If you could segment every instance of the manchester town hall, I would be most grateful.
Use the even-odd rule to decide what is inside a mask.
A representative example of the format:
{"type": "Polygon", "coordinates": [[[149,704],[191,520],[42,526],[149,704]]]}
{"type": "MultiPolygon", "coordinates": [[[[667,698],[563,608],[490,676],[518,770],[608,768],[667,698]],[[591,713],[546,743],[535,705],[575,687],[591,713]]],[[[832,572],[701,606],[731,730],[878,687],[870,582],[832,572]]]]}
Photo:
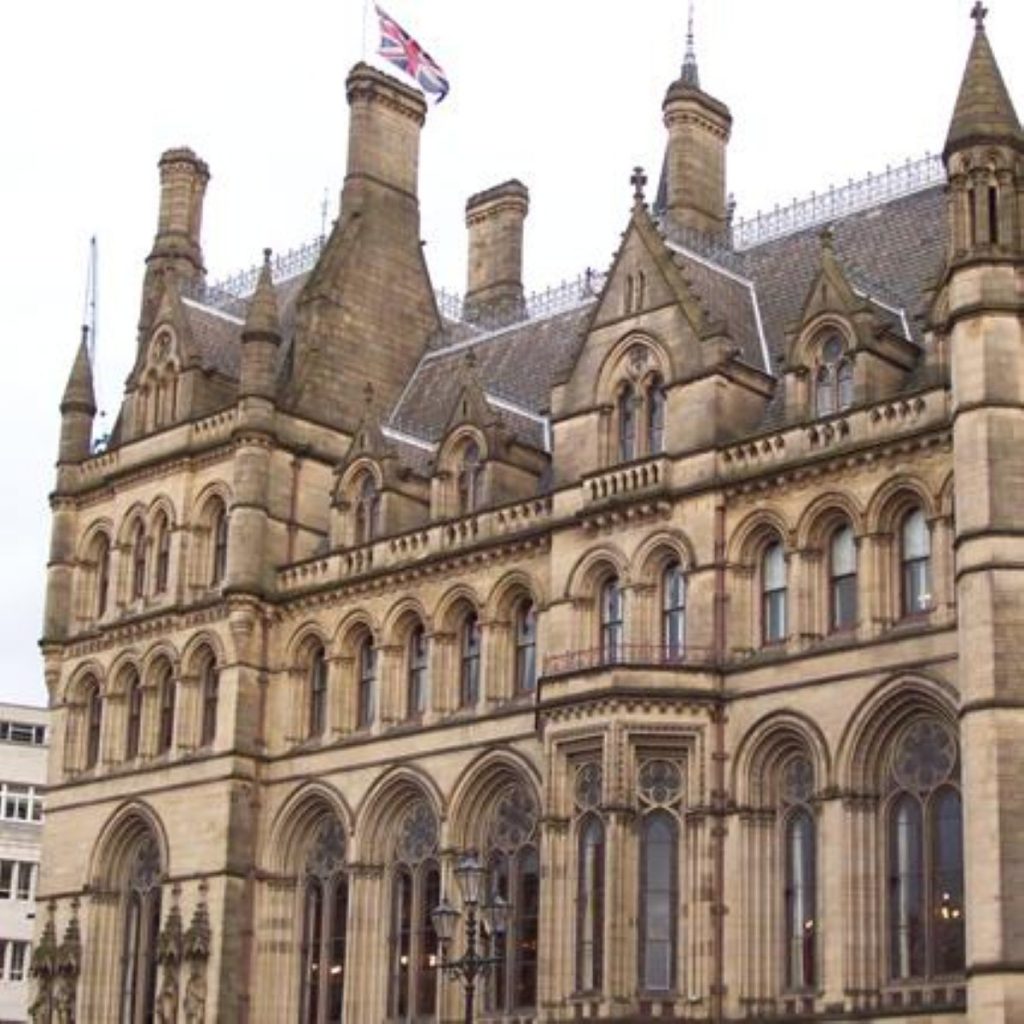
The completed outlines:
{"type": "Polygon", "coordinates": [[[581,1021],[866,1021],[1021,1024],[1024,1002],[1024,136],[977,4],[968,55],[941,155],[754,221],[734,221],[725,174],[731,112],[702,87],[692,49],[663,97],[664,165],[623,192],[623,236],[610,268],[540,297],[523,292],[521,255],[529,189],[512,179],[467,199],[468,283],[460,300],[435,292],[421,249],[417,170],[426,106],[421,92],[361,62],[348,73],[349,144],[338,219],[304,261],[272,256],[233,289],[207,283],[200,235],[208,165],[187,147],[159,157],[159,216],[142,283],[137,349],[111,436],[97,443],[89,346],[79,347],[62,400],[42,654],[54,724],[30,1011],[36,1024],[372,1024],[464,1021],[467,985],[441,962],[483,960],[473,988],[475,1020],[516,1024],[581,1021]]]}

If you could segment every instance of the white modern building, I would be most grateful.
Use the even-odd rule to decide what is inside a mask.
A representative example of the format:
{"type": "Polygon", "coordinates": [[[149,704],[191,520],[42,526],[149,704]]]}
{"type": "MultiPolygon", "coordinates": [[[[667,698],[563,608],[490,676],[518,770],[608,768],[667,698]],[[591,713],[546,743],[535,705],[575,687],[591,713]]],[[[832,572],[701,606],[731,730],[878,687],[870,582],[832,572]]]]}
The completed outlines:
{"type": "Polygon", "coordinates": [[[33,933],[36,909],[35,900],[43,815],[43,793],[47,769],[48,715],[45,709],[14,704],[0,704],[0,1024],[27,1021],[30,994],[29,975],[30,945],[33,933]]]}

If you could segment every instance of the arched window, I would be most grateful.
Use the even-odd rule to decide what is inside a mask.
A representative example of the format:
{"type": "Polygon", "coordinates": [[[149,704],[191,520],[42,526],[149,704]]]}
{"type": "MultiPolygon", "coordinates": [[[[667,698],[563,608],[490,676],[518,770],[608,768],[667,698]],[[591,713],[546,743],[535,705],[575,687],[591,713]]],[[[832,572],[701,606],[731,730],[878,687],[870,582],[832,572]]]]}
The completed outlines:
{"type": "Polygon", "coordinates": [[[110,543],[106,534],[100,534],[96,540],[95,555],[95,605],[97,618],[102,618],[107,611],[110,581],[110,543]]]}
{"type": "Polygon", "coordinates": [[[923,614],[930,610],[932,601],[931,590],[931,545],[929,529],[922,509],[916,508],[907,514],[902,521],[900,551],[902,585],[901,592],[903,616],[923,614]]]}
{"type": "Polygon", "coordinates": [[[782,840],[782,861],[784,869],[785,985],[791,991],[810,989],[816,984],[817,976],[817,856],[815,823],[810,801],[814,791],[814,771],[811,762],[802,754],[785,763],[781,774],[782,840]]]}
{"type": "Polygon", "coordinates": [[[619,579],[614,576],[605,581],[600,590],[600,651],[602,664],[616,664],[622,659],[623,653],[624,623],[624,601],[619,579]]]}
{"type": "Polygon", "coordinates": [[[517,605],[515,619],[515,688],[518,693],[533,692],[536,687],[536,609],[533,601],[526,597],[517,605]]]}
{"type": "Polygon", "coordinates": [[[99,761],[103,714],[103,699],[98,682],[94,679],[90,679],[84,687],[85,695],[85,747],[84,768],[89,769],[95,768],[99,761]]]}
{"type": "Polygon", "coordinates": [[[176,688],[171,665],[165,661],[158,672],[157,695],[159,712],[157,752],[163,754],[169,752],[173,746],[174,736],[174,726],[176,706],[176,688]]]}
{"type": "Polygon", "coordinates": [[[638,889],[639,898],[638,945],[638,986],[644,992],[665,992],[675,988],[678,956],[678,931],[680,915],[678,905],[679,841],[679,813],[683,796],[683,775],[678,762],[663,757],[654,757],[643,762],[638,771],[638,798],[642,815],[639,828],[638,889]]]}
{"type": "Polygon", "coordinates": [[[379,527],[380,496],[376,485],[376,481],[371,473],[367,472],[362,476],[359,484],[355,504],[355,544],[366,544],[378,537],[379,527]]]}
{"type": "Polygon", "coordinates": [[[171,534],[169,524],[166,516],[162,513],[158,518],[155,530],[155,540],[156,554],[154,588],[155,593],[162,594],[167,591],[169,576],[171,534]]]}
{"type": "Polygon", "coordinates": [[[603,983],[604,884],[605,839],[604,825],[596,815],[588,815],[581,821],[578,839],[577,866],[577,990],[581,992],[599,991],[603,983]]]}
{"type": "Polygon", "coordinates": [[[888,811],[888,903],[890,976],[898,980],[943,976],[963,972],[965,956],[962,805],[958,787],[959,763],[956,739],[943,723],[929,719],[919,719],[904,730],[895,747],[890,768],[891,783],[895,788],[888,811]]]}
{"type": "Polygon", "coordinates": [[[477,704],[480,694],[481,630],[478,617],[474,612],[469,612],[463,618],[460,631],[460,706],[471,707],[477,704]]]}
{"type": "Polygon", "coordinates": [[[487,890],[492,903],[499,895],[510,907],[508,927],[504,934],[495,933],[492,938],[492,953],[499,961],[487,990],[487,1008],[492,1012],[509,1013],[536,1008],[538,960],[540,873],[536,838],[538,807],[529,789],[516,782],[498,797],[486,840],[487,890]]]}
{"type": "Polygon", "coordinates": [[[478,510],[480,505],[480,487],[482,471],[480,450],[475,441],[470,440],[466,444],[462,452],[457,474],[458,514],[463,515],[471,513],[478,510]]]}
{"type": "Polygon", "coordinates": [[[662,655],[666,661],[677,661],[682,659],[685,653],[686,611],[686,579],[679,561],[673,561],[663,570],[661,584],[662,610],[661,623],[662,655]]]}
{"type": "Polygon", "coordinates": [[[321,822],[307,857],[304,871],[300,1014],[300,1024],[335,1024],[342,1020],[346,967],[348,900],[348,879],[345,870],[345,844],[341,824],[333,817],[321,822]]]}
{"type": "Polygon", "coordinates": [[[218,500],[214,502],[210,523],[212,541],[210,583],[215,586],[222,583],[226,574],[228,546],[228,521],[227,512],[222,502],[218,500]]]}
{"type": "Polygon", "coordinates": [[[143,692],[137,671],[130,669],[127,674],[125,684],[125,695],[127,711],[125,754],[126,759],[130,760],[135,758],[139,755],[142,724],[142,714],[143,692]]]}
{"type": "Polygon", "coordinates": [[[158,960],[157,956],[161,917],[161,897],[160,880],[162,872],[159,849],[153,836],[146,836],[137,843],[130,860],[125,905],[124,930],[121,963],[120,1024],[147,1024],[154,1019],[158,960]]]}
{"type": "Polygon", "coordinates": [[[200,659],[199,678],[201,717],[200,746],[212,745],[216,740],[219,694],[219,675],[215,659],[211,653],[205,652],[200,659]]]}
{"type": "Polygon", "coordinates": [[[327,683],[328,679],[327,664],[323,648],[318,645],[311,651],[308,670],[308,737],[313,738],[322,736],[326,727],[327,693],[327,683]]]}
{"type": "Polygon", "coordinates": [[[666,399],[664,387],[660,378],[656,376],[652,379],[647,394],[647,454],[658,454],[664,451],[664,440],[666,399]]]}
{"type": "Polygon", "coordinates": [[[829,552],[830,600],[830,628],[833,633],[853,629],[857,621],[857,556],[856,545],[852,528],[847,524],[840,528],[832,535],[829,552]]]}
{"type": "Polygon", "coordinates": [[[391,930],[391,982],[389,986],[389,1008],[392,1017],[401,1020],[432,1019],[436,1012],[438,941],[429,915],[441,900],[440,873],[436,860],[437,822],[426,801],[419,800],[407,813],[399,829],[396,843],[392,881],[391,930]]]}
{"type": "Polygon", "coordinates": [[[358,728],[366,728],[372,725],[376,714],[376,673],[377,661],[373,638],[367,635],[359,644],[358,653],[357,722],[358,728]]]}
{"type": "Polygon", "coordinates": [[[619,461],[625,462],[634,459],[637,453],[636,422],[636,398],[633,386],[627,383],[620,388],[617,403],[618,437],[618,451],[619,461]]]}
{"type": "Polygon", "coordinates": [[[409,718],[421,715],[426,710],[428,671],[428,644],[425,630],[422,624],[417,624],[409,634],[407,657],[407,705],[409,718]]]}
{"type": "Polygon", "coordinates": [[[853,364],[846,352],[846,344],[838,333],[832,332],[827,335],[821,344],[818,360],[818,367],[815,377],[815,407],[817,415],[823,416],[847,409],[853,402],[853,364]]]}
{"type": "Polygon", "coordinates": [[[132,562],[132,579],[131,596],[134,601],[144,596],[146,569],[146,539],[143,525],[140,521],[133,529],[131,554],[132,562]]]}
{"type": "Polygon", "coordinates": [[[785,639],[787,627],[787,579],[785,553],[781,542],[773,541],[764,550],[761,561],[762,615],[762,639],[764,644],[779,643],[785,639]]]}

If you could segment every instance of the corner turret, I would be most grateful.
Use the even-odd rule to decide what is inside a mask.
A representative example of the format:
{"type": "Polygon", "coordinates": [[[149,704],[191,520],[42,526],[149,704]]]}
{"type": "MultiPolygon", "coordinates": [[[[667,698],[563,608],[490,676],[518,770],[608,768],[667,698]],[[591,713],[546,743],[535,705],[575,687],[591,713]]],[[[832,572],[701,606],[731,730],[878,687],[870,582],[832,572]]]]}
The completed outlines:
{"type": "Polygon", "coordinates": [[[264,250],[264,262],[255,291],[249,303],[246,319],[241,335],[242,344],[240,397],[255,396],[270,399],[274,398],[277,351],[281,341],[281,329],[276,295],[273,284],[270,260],[272,251],[268,248],[264,250]]]}
{"type": "Polygon", "coordinates": [[[81,338],[60,405],[61,421],[58,461],[59,465],[80,462],[88,458],[91,450],[91,436],[96,407],[92,370],[88,347],[88,327],[83,325],[81,338]]]}

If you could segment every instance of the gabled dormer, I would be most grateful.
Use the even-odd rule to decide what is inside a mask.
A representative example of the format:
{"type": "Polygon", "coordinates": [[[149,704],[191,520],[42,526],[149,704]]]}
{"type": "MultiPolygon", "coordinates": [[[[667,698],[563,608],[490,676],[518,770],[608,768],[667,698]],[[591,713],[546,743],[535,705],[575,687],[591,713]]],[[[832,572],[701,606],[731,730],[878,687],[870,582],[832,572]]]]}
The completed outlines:
{"type": "Polygon", "coordinates": [[[774,385],[767,375],[752,284],[737,274],[676,242],[666,239],[648,211],[643,192],[645,178],[639,168],[633,174],[634,196],[629,222],[573,364],[565,380],[554,387],[552,398],[556,484],[608,466],[659,453],[692,450],[750,428],[760,415],[774,385]],[[562,452],[568,453],[564,467],[559,459],[562,452]]]}
{"type": "Polygon", "coordinates": [[[872,293],[871,286],[860,283],[841,263],[831,227],[822,231],[819,268],[805,298],[799,320],[787,327],[787,351],[785,365],[785,399],[787,420],[796,421],[833,415],[860,404],[877,400],[897,392],[921,356],[920,348],[912,339],[905,310],[872,293]]]}
{"type": "Polygon", "coordinates": [[[395,534],[424,524],[428,520],[429,500],[429,482],[402,464],[395,448],[385,437],[373,387],[368,383],[364,390],[364,410],[347,453],[336,469],[331,512],[331,547],[351,547],[367,544],[380,537],[395,534]]]}
{"type": "Polygon", "coordinates": [[[524,443],[506,424],[499,409],[491,404],[481,382],[473,351],[469,350],[459,368],[459,388],[438,448],[431,488],[431,513],[433,518],[447,518],[471,514],[494,506],[535,496],[549,463],[547,454],[524,443]]]}

